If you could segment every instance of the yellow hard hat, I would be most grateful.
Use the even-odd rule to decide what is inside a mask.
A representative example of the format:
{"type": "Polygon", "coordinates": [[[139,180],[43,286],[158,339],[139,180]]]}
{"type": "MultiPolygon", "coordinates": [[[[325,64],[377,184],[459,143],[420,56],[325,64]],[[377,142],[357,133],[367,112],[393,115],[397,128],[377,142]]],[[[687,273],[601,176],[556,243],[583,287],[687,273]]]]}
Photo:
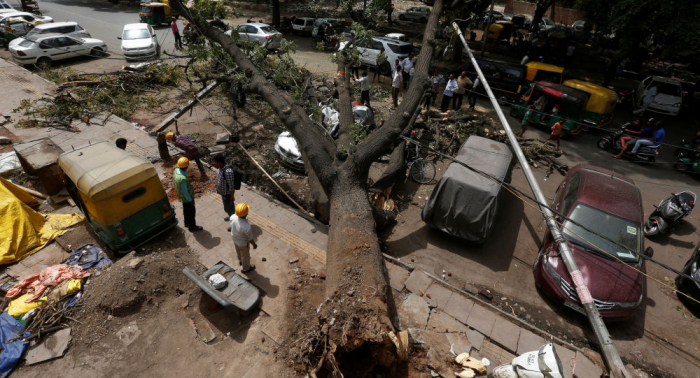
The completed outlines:
{"type": "Polygon", "coordinates": [[[190,163],[189,159],[185,157],[181,157],[177,162],[177,167],[180,168],[186,168],[188,167],[190,163]]]}
{"type": "Polygon", "coordinates": [[[239,217],[244,217],[248,214],[249,208],[250,207],[246,204],[244,203],[240,203],[236,205],[235,210],[235,215],[239,217]]]}
{"type": "Polygon", "coordinates": [[[167,132],[169,133],[166,133],[166,138],[168,141],[172,141],[174,136],[175,135],[171,132],[167,132]]]}

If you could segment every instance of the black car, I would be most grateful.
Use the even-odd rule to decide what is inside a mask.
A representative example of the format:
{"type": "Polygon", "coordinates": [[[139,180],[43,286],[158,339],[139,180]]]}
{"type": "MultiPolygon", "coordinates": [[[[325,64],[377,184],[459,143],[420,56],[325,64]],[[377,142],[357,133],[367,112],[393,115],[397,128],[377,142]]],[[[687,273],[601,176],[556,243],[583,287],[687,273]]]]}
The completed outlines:
{"type": "MultiPolygon", "coordinates": [[[[503,106],[513,102],[519,95],[527,89],[523,87],[525,82],[527,69],[525,66],[496,60],[477,59],[477,62],[493,91],[496,97],[503,106]]],[[[470,61],[451,72],[457,77],[465,70],[472,83],[477,77],[477,73],[470,61]]],[[[481,94],[485,93],[484,86],[480,85],[476,91],[481,94]]]]}
{"type": "MultiPolygon", "coordinates": [[[[678,291],[686,294],[697,300],[700,300],[700,283],[679,275],[676,279],[676,284],[678,291]]],[[[696,281],[700,281],[700,244],[697,245],[692,255],[685,265],[681,272],[691,277],[696,281]]],[[[700,304],[697,303],[678,293],[678,296],[686,306],[696,314],[700,314],[700,304]]]]}

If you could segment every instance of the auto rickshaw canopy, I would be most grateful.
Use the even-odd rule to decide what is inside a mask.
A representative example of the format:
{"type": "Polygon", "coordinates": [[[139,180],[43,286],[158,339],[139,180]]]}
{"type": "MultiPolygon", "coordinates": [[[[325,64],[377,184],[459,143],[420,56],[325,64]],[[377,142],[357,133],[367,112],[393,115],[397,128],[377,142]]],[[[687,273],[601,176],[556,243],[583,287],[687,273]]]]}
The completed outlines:
{"type": "Polygon", "coordinates": [[[529,96],[540,91],[557,98],[561,100],[561,105],[560,115],[574,118],[579,117],[585,108],[589,98],[589,94],[581,90],[550,82],[542,81],[534,85],[532,91],[528,94],[529,96]]]}
{"type": "Polygon", "coordinates": [[[526,80],[531,81],[537,81],[547,79],[547,81],[554,82],[561,84],[563,77],[564,68],[557,66],[549,64],[538,62],[530,62],[526,64],[527,70],[526,80]],[[545,73],[545,77],[540,73],[541,71],[545,73]],[[555,75],[547,75],[546,73],[552,73],[555,75]],[[556,76],[558,80],[552,80],[556,76]]]}
{"type": "Polygon", "coordinates": [[[575,79],[571,80],[566,80],[563,84],[569,87],[578,89],[589,93],[590,97],[587,104],[586,110],[603,115],[612,113],[616,107],[618,96],[616,92],[607,88],[584,81],[575,79]]]}
{"type": "Polygon", "coordinates": [[[137,157],[106,142],[102,142],[64,153],[58,158],[58,164],[64,172],[74,183],[80,192],[87,197],[86,200],[93,202],[102,201],[121,194],[127,190],[158,176],[157,172],[153,165],[137,157]]]}

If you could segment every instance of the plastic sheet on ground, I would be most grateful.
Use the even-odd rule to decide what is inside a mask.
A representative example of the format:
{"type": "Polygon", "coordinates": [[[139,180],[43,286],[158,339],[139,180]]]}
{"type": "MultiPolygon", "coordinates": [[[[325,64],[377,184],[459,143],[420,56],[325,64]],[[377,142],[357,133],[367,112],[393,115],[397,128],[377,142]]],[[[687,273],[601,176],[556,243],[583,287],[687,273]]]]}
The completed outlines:
{"type": "Polygon", "coordinates": [[[38,307],[43,305],[47,302],[47,298],[43,297],[35,301],[28,303],[25,301],[33,296],[31,293],[27,293],[9,302],[8,307],[8,314],[14,317],[22,315],[38,307]]]}
{"type": "Polygon", "coordinates": [[[0,378],[4,378],[8,376],[17,364],[28,345],[28,342],[22,342],[18,340],[10,343],[9,341],[21,335],[22,331],[24,327],[16,320],[6,312],[0,313],[0,347],[2,351],[0,354],[0,378]]]}
{"type": "Polygon", "coordinates": [[[92,267],[99,269],[113,264],[112,260],[108,258],[99,246],[91,243],[87,243],[73,249],[69,258],[63,262],[64,264],[71,265],[79,265],[85,270],[91,269],[92,267]]]}
{"type": "Polygon", "coordinates": [[[44,214],[34,211],[31,207],[40,203],[25,191],[5,179],[0,178],[0,214],[4,215],[0,219],[0,265],[10,264],[19,261],[41,249],[56,237],[64,233],[72,227],[84,222],[84,218],[77,214],[44,214]]]}
{"type": "Polygon", "coordinates": [[[24,293],[30,292],[34,295],[26,301],[28,303],[37,299],[49,288],[56,287],[66,280],[73,279],[81,279],[92,275],[85,271],[79,266],[69,266],[64,264],[60,264],[46,268],[39,274],[34,274],[24,278],[11,289],[7,292],[6,298],[14,298],[24,293]]]}
{"type": "Polygon", "coordinates": [[[0,174],[9,173],[21,169],[21,165],[19,160],[15,152],[11,151],[12,152],[0,153],[0,174]]]}

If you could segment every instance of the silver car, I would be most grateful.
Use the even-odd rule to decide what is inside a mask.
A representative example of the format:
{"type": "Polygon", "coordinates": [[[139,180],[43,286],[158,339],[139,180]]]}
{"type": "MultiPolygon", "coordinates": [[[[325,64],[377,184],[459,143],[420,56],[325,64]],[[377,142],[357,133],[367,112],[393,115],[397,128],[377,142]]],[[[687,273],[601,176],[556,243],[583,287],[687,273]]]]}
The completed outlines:
{"type": "Polygon", "coordinates": [[[417,21],[423,23],[427,23],[428,19],[430,15],[430,9],[425,7],[412,7],[406,10],[398,12],[398,18],[403,21],[408,20],[417,21]]]}
{"type": "Polygon", "coordinates": [[[241,42],[252,42],[264,44],[267,43],[267,49],[278,49],[282,38],[282,34],[274,29],[272,26],[262,23],[245,23],[247,24],[242,24],[235,28],[238,33],[241,42]]]}

